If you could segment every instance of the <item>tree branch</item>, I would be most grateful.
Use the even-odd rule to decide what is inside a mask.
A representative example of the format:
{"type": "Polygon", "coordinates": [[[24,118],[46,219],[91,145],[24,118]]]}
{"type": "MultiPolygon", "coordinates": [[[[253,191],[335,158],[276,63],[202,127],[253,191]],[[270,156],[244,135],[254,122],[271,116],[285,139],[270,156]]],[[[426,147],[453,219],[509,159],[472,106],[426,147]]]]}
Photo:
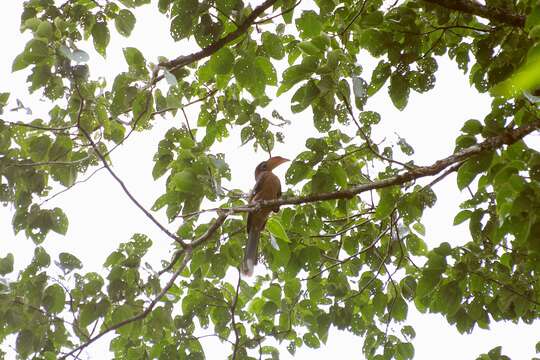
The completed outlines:
{"type": "Polygon", "coordinates": [[[45,203],[51,200],[74,187],[75,185],[86,182],[91,179],[94,175],[103,169],[104,169],[104,166],[102,166],[93,171],[89,176],[82,180],[77,181],[75,182],[71,185],[67,187],[47,198],[40,203],[39,206],[41,206],[45,203]]]}
{"type": "Polygon", "coordinates": [[[254,22],[254,24],[259,25],[261,25],[276,18],[280,16],[282,16],[292,11],[299,5],[302,0],[298,0],[296,3],[287,9],[277,14],[270,16],[269,16],[258,21],[254,22]]]}
{"type": "Polygon", "coordinates": [[[84,100],[80,94],[77,86],[77,90],[79,94],[80,102],[80,106],[77,118],[77,126],[80,131],[88,141],[106,169],[111,175],[119,184],[125,193],[128,197],[149,219],[167,235],[172,239],[178,243],[184,248],[188,245],[178,237],[172,233],[163,225],[133,196],[124,183],[112,169],[108,163],[106,158],[100,151],[96,143],[92,140],[91,136],[86,129],[82,126],[80,126],[80,119],[82,112],[84,108],[84,100]]]}
{"type": "MultiPolygon", "coordinates": [[[[266,10],[272,6],[278,1],[276,0],[267,0],[255,8],[240,26],[236,30],[231,32],[210,45],[197,52],[185,56],[181,56],[169,61],[160,63],[159,65],[168,69],[171,71],[187,65],[207,57],[213,54],[230,42],[236,39],[245,33],[260,15],[266,10]]],[[[153,83],[157,83],[165,76],[161,75],[154,79],[153,83]]]]}
{"type": "MultiPolygon", "coordinates": [[[[350,199],[359,194],[372,190],[380,189],[392,186],[401,185],[424,177],[435,176],[455,164],[463,162],[471,158],[484,152],[494,150],[504,145],[510,145],[520,140],[534,131],[540,128],[540,120],[537,121],[514,129],[507,129],[500,135],[488,138],[483,142],[463,149],[428,166],[417,166],[398,175],[383,179],[332,192],[316,193],[310,195],[263,201],[250,205],[228,208],[218,208],[218,211],[225,211],[229,213],[227,214],[257,211],[261,208],[272,208],[278,205],[295,205],[329,200],[344,199],[350,199]]],[[[453,167],[452,171],[456,171],[453,167]]]]}
{"type": "Polygon", "coordinates": [[[525,24],[525,16],[509,12],[503,9],[486,6],[474,0],[424,0],[425,2],[438,5],[450,9],[474,15],[493,21],[504,23],[511,26],[523,28],[525,24]]]}
{"type": "Polygon", "coordinates": [[[232,212],[222,212],[215,221],[203,235],[199,238],[190,243],[189,245],[191,248],[195,248],[199,246],[204,242],[206,241],[219,229],[226,219],[231,213],[232,212]]]}
{"type": "Polygon", "coordinates": [[[237,213],[258,211],[261,208],[272,208],[278,205],[295,205],[328,200],[343,199],[349,199],[364,192],[403,184],[421,178],[436,175],[450,167],[452,167],[432,183],[433,184],[439,181],[450,173],[456,170],[458,166],[451,166],[459,163],[459,164],[483,152],[493,150],[501,146],[513,144],[540,127],[540,121],[538,121],[513,129],[507,129],[500,135],[486,139],[484,142],[465,148],[428,166],[420,166],[409,170],[401,174],[384,179],[333,192],[319,193],[303,196],[264,201],[240,207],[222,208],[215,208],[219,215],[215,221],[201,237],[184,246],[193,249],[199,246],[213,236],[213,235],[230,215],[237,213]]]}
{"type": "Polygon", "coordinates": [[[191,257],[192,253],[191,249],[188,248],[184,253],[183,261],[162,290],[151,302],[144,311],[132,317],[112,325],[91,338],[86,342],[59,358],[62,360],[74,354],[78,351],[84,349],[97,340],[108,333],[124,326],[130,323],[143,319],[148,316],[155,306],[174,284],[175,281],[186,266],[191,257]]]}
{"type": "Polygon", "coordinates": [[[55,132],[63,132],[76,127],[76,125],[71,125],[63,127],[50,127],[32,124],[30,124],[19,122],[12,122],[5,120],[0,120],[0,123],[5,123],[6,125],[15,126],[26,127],[35,130],[39,130],[55,132]]]}

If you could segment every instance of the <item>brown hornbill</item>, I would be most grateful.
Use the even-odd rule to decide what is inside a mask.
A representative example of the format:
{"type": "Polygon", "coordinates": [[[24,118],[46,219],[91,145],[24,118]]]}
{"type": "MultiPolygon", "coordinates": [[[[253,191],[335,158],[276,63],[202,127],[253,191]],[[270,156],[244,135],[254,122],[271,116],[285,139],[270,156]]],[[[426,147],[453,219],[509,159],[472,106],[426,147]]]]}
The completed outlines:
{"type": "MultiPolygon", "coordinates": [[[[260,163],[255,170],[255,177],[256,183],[250,195],[249,201],[250,205],[260,201],[278,199],[281,195],[281,186],[279,178],[271,171],[281,164],[290,160],[277,156],[260,163]]],[[[258,244],[261,232],[264,228],[271,211],[278,212],[279,206],[272,208],[261,208],[248,214],[247,221],[247,227],[248,239],[245,251],[244,259],[242,267],[242,272],[250,277],[253,273],[255,264],[257,263],[258,244]]]]}

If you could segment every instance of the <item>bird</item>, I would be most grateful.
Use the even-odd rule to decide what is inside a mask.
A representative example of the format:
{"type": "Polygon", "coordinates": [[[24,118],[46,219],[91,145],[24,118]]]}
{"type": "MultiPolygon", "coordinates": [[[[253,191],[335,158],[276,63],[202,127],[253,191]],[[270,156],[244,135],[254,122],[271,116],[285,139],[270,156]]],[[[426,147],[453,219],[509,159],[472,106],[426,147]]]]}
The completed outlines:
{"type": "MultiPolygon", "coordinates": [[[[290,160],[279,156],[271,157],[267,160],[260,163],[255,169],[255,178],[256,182],[249,198],[249,204],[254,204],[261,201],[278,199],[281,195],[281,184],[279,179],[271,170],[290,160]]],[[[260,235],[266,224],[270,211],[279,212],[279,205],[272,208],[260,208],[249,213],[247,217],[247,233],[248,237],[242,267],[242,271],[244,275],[251,276],[257,263],[258,250],[258,246],[260,235]]]]}

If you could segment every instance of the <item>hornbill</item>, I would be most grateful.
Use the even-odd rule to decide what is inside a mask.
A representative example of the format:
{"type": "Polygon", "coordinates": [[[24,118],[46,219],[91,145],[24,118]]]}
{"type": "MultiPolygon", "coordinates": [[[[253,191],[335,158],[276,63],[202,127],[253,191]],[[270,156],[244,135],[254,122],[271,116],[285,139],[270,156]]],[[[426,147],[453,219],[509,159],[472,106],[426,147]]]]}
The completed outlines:
{"type": "MultiPolygon", "coordinates": [[[[276,156],[260,163],[255,170],[255,177],[256,183],[250,195],[249,204],[253,204],[260,201],[278,199],[281,195],[281,186],[279,178],[271,171],[281,164],[290,160],[276,156]]],[[[252,276],[254,267],[257,262],[258,243],[260,238],[261,233],[264,228],[271,211],[279,212],[279,205],[272,208],[261,208],[248,214],[247,221],[247,229],[248,239],[245,251],[244,259],[242,267],[242,271],[245,275],[252,276]]]]}

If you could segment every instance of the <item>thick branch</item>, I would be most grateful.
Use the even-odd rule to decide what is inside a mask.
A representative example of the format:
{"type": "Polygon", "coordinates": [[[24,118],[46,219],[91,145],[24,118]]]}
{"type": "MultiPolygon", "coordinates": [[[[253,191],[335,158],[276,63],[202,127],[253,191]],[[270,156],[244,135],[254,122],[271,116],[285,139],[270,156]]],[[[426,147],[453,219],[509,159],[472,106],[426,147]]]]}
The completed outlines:
{"type": "Polygon", "coordinates": [[[511,26],[523,28],[525,24],[525,16],[509,12],[499,8],[489,7],[481,4],[474,0],[423,0],[426,2],[438,5],[450,9],[474,15],[493,21],[504,23],[511,26]]]}
{"type": "Polygon", "coordinates": [[[130,323],[143,319],[150,314],[153,309],[174,284],[175,281],[184,269],[191,258],[192,253],[191,249],[187,249],[184,253],[183,261],[162,290],[142,312],[132,317],[112,325],[91,338],[86,342],[59,358],[64,359],[87,347],[100,338],[108,333],[124,326],[130,323]]]}
{"type": "Polygon", "coordinates": [[[449,167],[455,164],[461,163],[483,152],[494,150],[504,145],[510,145],[520,140],[527,135],[540,128],[540,121],[539,121],[513,129],[507,129],[500,135],[486,139],[484,142],[463,149],[428,166],[419,166],[409,170],[401,174],[384,179],[363,184],[347,189],[331,192],[311,194],[306,196],[293,197],[261,202],[253,205],[226,209],[219,209],[231,213],[251,212],[261,207],[273,208],[277,205],[295,205],[328,200],[345,199],[349,199],[355,196],[368,191],[404,184],[420,178],[437,175],[449,167]]]}
{"type": "Polygon", "coordinates": [[[195,240],[189,244],[191,248],[194,248],[199,246],[204,242],[210,238],[221,226],[226,219],[230,212],[226,213],[221,213],[215,221],[201,237],[195,240]]]}
{"type": "MultiPolygon", "coordinates": [[[[160,63],[161,66],[171,70],[182,67],[212,55],[227,44],[244,34],[262,13],[273,5],[278,0],[267,0],[254,9],[241,25],[234,31],[221,38],[217,41],[197,52],[184,56],[180,56],[168,62],[160,63]]],[[[164,76],[160,76],[155,79],[155,82],[161,80],[164,76]]]]}

